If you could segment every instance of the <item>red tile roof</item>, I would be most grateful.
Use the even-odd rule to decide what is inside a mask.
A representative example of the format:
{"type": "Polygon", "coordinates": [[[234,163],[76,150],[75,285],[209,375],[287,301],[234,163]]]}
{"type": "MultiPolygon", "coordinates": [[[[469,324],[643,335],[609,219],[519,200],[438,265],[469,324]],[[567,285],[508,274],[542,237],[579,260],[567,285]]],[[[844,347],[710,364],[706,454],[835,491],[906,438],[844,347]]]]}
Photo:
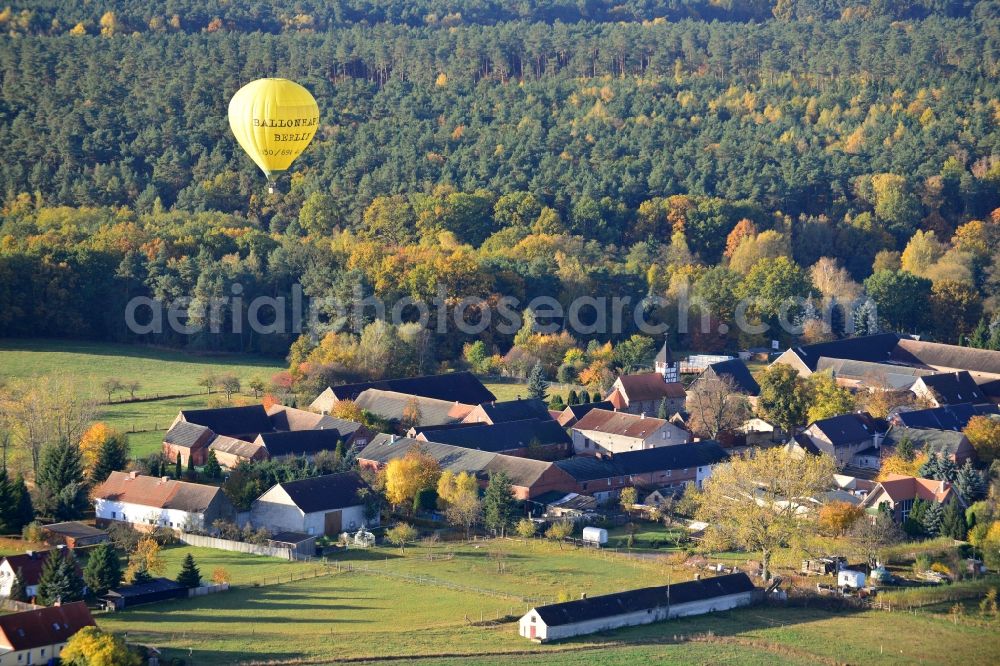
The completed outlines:
{"type": "Polygon", "coordinates": [[[129,474],[124,472],[113,472],[106,481],[93,492],[94,498],[140,505],[149,507],[175,509],[188,512],[200,512],[207,509],[216,496],[222,492],[220,488],[216,487],[156,477],[129,474]]]}
{"type": "Polygon", "coordinates": [[[0,616],[0,646],[15,651],[19,651],[63,643],[86,626],[96,626],[88,608],[84,602],[74,602],[61,605],[0,616]]]}
{"type": "MultiPolygon", "coordinates": [[[[682,384],[678,382],[665,382],[663,376],[656,372],[644,373],[620,376],[617,381],[618,389],[629,403],[637,401],[683,398],[687,395],[682,384]]],[[[614,398],[609,398],[613,403],[614,398]]]]}
{"type": "Polygon", "coordinates": [[[668,421],[651,417],[647,417],[621,412],[614,412],[601,409],[594,409],[590,411],[573,426],[573,430],[588,431],[593,431],[641,439],[645,439],[668,423],[668,421]]]}
{"type": "Polygon", "coordinates": [[[953,491],[949,483],[931,479],[921,478],[897,474],[889,474],[886,479],[880,482],[881,487],[888,497],[895,503],[905,500],[918,498],[928,501],[946,502],[952,497],[953,491]]]}

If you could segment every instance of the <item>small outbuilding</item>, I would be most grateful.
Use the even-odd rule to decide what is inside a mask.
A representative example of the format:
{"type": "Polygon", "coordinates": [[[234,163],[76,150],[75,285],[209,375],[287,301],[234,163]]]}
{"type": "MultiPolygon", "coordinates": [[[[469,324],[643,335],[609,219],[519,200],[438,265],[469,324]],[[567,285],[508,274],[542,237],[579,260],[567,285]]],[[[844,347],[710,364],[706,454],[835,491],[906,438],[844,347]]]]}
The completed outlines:
{"type": "Polygon", "coordinates": [[[864,587],[866,578],[865,573],[860,571],[845,569],[841,569],[837,575],[837,581],[838,587],[842,588],[847,587],[847,588],[860,589],[864,587]]]}
{"type": "Polygon", "coordinates": [[[53,545],[64,545],[71,549],[97,545],[109,541],[109,536],[105,531],[83,523],[74,521],[72,522],[64,522],[45,525],[42,528],[46,541],[53,545]]]}
{"type": "Polygon", "coordinates": [[[188,597],[188,587],[166,578],[155,578],[147,582],[131,585],[122,586],[109,591],[102,598],[108,610],[120,610],[142,604],[188,597]]]}
{"type": "Polygon", "coordinates": [[[673,618],[727,610],[752,604],[761,593],[745,573],[736,573],[708,579],[691,581],[672,585],[643,588],[533,608],[521,618],[519,632],[522,637],[541,642],[557,640],[625,627],[652,623],[673,618]]]}

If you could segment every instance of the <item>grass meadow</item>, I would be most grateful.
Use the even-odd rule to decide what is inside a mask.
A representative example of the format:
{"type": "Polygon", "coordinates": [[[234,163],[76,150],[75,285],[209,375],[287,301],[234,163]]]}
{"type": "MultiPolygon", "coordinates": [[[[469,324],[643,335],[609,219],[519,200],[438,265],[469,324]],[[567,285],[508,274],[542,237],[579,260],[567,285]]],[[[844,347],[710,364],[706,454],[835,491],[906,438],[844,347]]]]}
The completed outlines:
{"type": "MultiPolygon", "coordinates": [[[[500,616],[521,614],[530,604],[523,600],[471,590],[478,588],[528,596],[596,594],[663,581],[665,565],[645,560],[635,563],[589,550],[563,549],[545,543],[508,541],[503,544],[505,571],[497,572],[494,544],[434,544],[407,548],[402,556],[396,548],[334,555],[335,566],[319,577],[275,583],[285,576],[315,575],[317,566],[178,546],[166,550],[167,575],[175,575],[185,554],[191,551],[206,577],[216,565],[230,570],[235,589],[223,594],[151,605],[96,618],[102,628],[128,633],[129,639],[167,649],[164,656],[182,658],[193,664],[270,663],[336,663],[340,660],[367,662],[404,658],[426,664],[491,664],[515,658],[519,664],[764,663],[993,664],[1000,658],[1000,627],[995,622],[954,618],[934,612],[832,611],[815,608],[761,606],[594,635],[550,645],[536,645],[518,637],[516,622],[488,622],[500,616]],[[259,575],[274,577],[260,585],[259,575]]],[[[682,570],[674,570],[671,578],[681,580],[682,570]]]]}

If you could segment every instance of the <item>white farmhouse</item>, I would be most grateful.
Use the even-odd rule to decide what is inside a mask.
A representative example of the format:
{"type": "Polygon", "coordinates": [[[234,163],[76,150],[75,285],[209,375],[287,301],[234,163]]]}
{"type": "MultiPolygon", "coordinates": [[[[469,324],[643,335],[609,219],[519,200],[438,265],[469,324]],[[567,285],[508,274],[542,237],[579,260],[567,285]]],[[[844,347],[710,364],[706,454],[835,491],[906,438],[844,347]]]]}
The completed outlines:
{"type": "Polygon", "coordinates": [[[160,527],[178,530],[207,529],[218,519],[231,521],[235,519],[235,509],[221,489],[217,487],[162,478],[139,475],[134,472],[113,472],[106,481],[93,492],[97,524],[102,526],[115,522],[127,523],[139,529],[151,530],[160,527]]]}
{"type": "Polygon", "coordinates": [[[760,592],[745,573],[737,573],[703,580],[696,580],[673,585],[643,588],[533,608],[521,618],[519,632],[521,636],[539,642],[545,642],[687,616],[727,610],[752,604],[760,592]]]}
{"type": "Polygon", "coordinates": [[[272,533],[289,532],[318,536],[322,535],[335,536],[344,531],[355,531],[364,524],[371,526],[378,524],[378,515],[366,516],[363,493],[371,488],[356,472],[347,472],[282,483],[273,487],[254,502],[251,508],[251,522],[256,527],[269,529],[272,533]]]}

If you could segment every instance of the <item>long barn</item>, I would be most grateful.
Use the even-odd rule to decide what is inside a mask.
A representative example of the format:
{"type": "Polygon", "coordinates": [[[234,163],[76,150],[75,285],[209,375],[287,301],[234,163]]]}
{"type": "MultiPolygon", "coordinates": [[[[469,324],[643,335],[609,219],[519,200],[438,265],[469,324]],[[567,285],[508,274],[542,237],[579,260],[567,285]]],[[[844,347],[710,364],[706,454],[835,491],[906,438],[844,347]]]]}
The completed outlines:
{"type": "Polygon", "coordinates": [[[727,610],[752,604],[760,592],[745,573],[736,573],[703,580],[696,580],[673,585],[643,588],[533,608],[520,619],[520,636],[540,642],[546,642],[625,627],[652,623],[673,618],[727,610]]]}

